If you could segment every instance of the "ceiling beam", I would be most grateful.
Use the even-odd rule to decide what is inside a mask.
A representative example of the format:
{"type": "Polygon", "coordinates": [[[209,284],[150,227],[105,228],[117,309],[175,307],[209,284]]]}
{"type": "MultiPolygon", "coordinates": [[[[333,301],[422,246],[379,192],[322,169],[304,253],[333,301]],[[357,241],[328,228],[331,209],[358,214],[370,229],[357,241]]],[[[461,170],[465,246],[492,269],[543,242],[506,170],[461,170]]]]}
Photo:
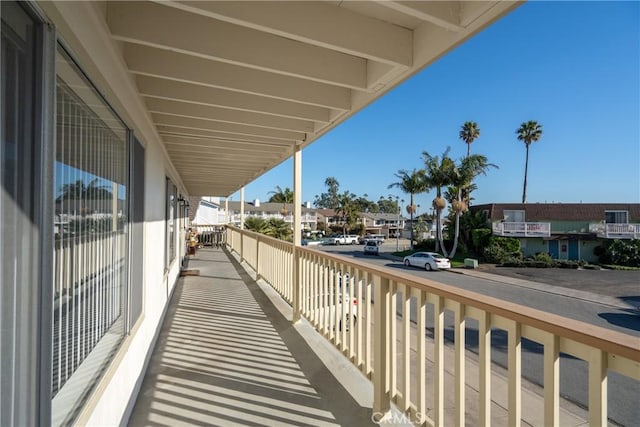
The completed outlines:
{"type": "Polygon", "coordinates": [[[280,139],[289,143],[297,141],[301,141],[305,139],[305,134],[301,132],[271,129],[253,126],[229,123],[217,122],[196,118],[184,117],[159,113],[151,113],[154,121],[157,125],[168,125],[186,127],[192,127],[196,129],[210,130],[234,134],[257,136],[263,136],[280,139]]]}
{"type": "Polygon", "coordinates": [[[283,141],[279,139],[274,139],[262,136],[261,137],[234,134],[189,128],[185,128],[176,126],[157,125],[157,129],[160,135],[165,136],[187,137],[207,139],[211,140],[224,141],[230,143],[238,142],[253,143],[258,143],[263,146],[284,147],[290,147],[294,144],[289,141],[283,141]]]}
{"type": "Polygon", "coordinates": [[[177,81],[139,75],[136,79],[138,89],[140,94],[146,97],[191,102],[198,104],[216,106],[233,109],[256,112],[291,118],[323,122],[329,122],[330,110],[326,108],[238,92],[205,86],[185,83],[177,81]]]}
{"type": "Polygon", "coordinates": [[[411,66],[413,47],[411,30],[386,22],[365,16],[338,6],[329,2],[287,1],[264,2],[256,1],[249,2],[225,1],[206,2],[194,1],[170,1],[163,4],[272,34],[357,56],[396,65],[411,66]]]}
{"type": "Polygon", "coordinates": [[[286,75],[362,90],[366,90],[366,60],[355,56],[300,42],[268,33],[168,7],[162,4],[134,2],[107,2],[107,22],[114,37],[119,40],[146,45],[286,75]]]}
{"type": "Polygon", "coordinates": [[[273,129],[279,129],[310,133],[314,131],[314,124],[313,122],[276,116],[272,116],[258,113],[236,110],[232,110],[219,107],[202,105],[178,101],[149,98],[146,101],[147,108],[151,112],[198,118],[208,120],[220,122],[244,124],[248,125],[273,129]]]}
{"type": "Polygon", "coordinates": [[[126,43],[124,49],[124,56],[129,69],[133,73],[170,79],[275,98],[335,109],[346,110],[350,109],[351,90],[346,88],[334,86],[322,83],[267,72],[182,54],[145,46],[126,43]]]}
{"type": "Polygon", "coordinates": [[[464,29],[460,24],[460,1],[403,1],[375,0],[381,5],[389,8],[431,23],[451,31],[460,31],[464,29]]]}
{"type": "Polygon", "coordinates": [[[253,143],[220,141],[218,140],[202,138],[193,138],[174,136],[165,136],[162,141],[167,145],[170,144],[189,145],[201,147],[208,147],[220,149],[226,149],[242,151],[251,151],[269,153],[275,153],[290,152],[292,148],[285,146],[275,146],[267,144],[253,143]]]}

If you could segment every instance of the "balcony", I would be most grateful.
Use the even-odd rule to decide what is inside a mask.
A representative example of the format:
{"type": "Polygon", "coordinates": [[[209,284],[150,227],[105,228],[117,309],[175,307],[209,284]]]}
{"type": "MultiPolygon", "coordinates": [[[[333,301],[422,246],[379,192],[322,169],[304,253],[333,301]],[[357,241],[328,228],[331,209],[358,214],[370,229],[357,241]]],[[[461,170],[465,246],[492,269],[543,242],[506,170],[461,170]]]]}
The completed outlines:
{"type": "Polygon", "coordinates": [[[633,401],[634,397],[608,393],[608,375],[640,381],[640,340],[631,336],[426,280],[391,269],[377,267],[230,227],[226,239],[229,251],[202,249],[188,267],[200,269],[200,277],[185,277],[172,302],[131,420],[131,424],[224,423],[371,425],[371,417],[386,413],[390,424],[400,420],[427,425],[584,425],[606,425],[608,402],[614,396],[633,401]],[[568,362],[584,364],[588,410],[577,408],[560,397],[560,378],[568,362]],[[536,343],[546,386],[536,391],[523,380],[524,341],[536,343]],[[491,360],[499,351],[506,354],[508,362],[503,372],[491,360]],[[355,298],[357,305],[340,303],[355,298]]]}
{"type": "Polygon", "coordinates": [[[597,237],[608,239],[636,239],[640,238],[640,224],[635,224],[623,223],[619,224],[613,223],[596,223],[589,225],[589,231],[592,233],[596,233],[597,237]]]}
{"type": "Polygon", "coordinates": [[[509,237],[549,237],[551,229],[550,223],[530,222],[495,222],[492,226],[493,234],[498,236],[509,237]]]}

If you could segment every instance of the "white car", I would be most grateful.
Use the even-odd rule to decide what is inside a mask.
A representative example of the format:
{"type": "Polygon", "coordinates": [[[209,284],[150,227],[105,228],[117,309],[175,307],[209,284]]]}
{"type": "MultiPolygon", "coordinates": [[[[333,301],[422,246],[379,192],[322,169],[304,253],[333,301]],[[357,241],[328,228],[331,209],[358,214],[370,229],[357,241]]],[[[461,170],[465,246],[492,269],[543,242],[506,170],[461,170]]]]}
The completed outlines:
{"type": "Polygon", "coordinates": [[[404,266],[413,266],[423,268],[428,271],[451,268],[450,260],[437,253],[431,252],[417,252],[404,257],[404,266]]]}
{"type": "Polygon", "coordinates": [[[380,241],[374,240],[367,240],[364,246],[364,254],[366,255],[370,254],[375,255],[379,255],[379,247],[381,243],[380,241]]]}
{"type": "Polygon", "coordinates": [[[356,235],[341,235],[332,238],[328,241],[332,244],[337,245],[342,245],[351,244],[353,245],[358,243],[359,237],[356,235]]]}

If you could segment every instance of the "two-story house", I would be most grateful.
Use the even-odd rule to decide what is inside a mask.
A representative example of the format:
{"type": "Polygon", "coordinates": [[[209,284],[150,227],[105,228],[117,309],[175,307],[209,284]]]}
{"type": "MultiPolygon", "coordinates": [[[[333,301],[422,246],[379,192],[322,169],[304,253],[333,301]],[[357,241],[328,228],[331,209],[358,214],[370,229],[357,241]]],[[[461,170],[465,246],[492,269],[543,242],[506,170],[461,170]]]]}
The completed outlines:
{"type": "Polygon", "coordinates": [[[397,214],[383,213],[360,213],[360,219],[364,225],[365,233],[368,234],[383,234],[388,237],[396,237],[399,232],[401,237],[407,219],[397,214]]]}
{"type": "MultiPolygon", "coordinates": [[[[266,220],[272,218],[282,219],[288,223],[293,223],[293,211],[294,207],[292,203],[277,203],[261,202],[257,199],[252,202],[245,202],[244,211],[245,218],[250,216],[262,218],[266,220]]],[[[303,230],[316,230],[318,221],[317,210],[310,207],[310,203],[306,203],[302,208],[302,216],[301,218],[303,230]]],[[[228,219],[229,223],[234,225],[239,226],[241,222],[241,202],[228,201],[228,219]]]]}
{"type": "Polygon", "coordinates": [[[514,203],[512,204],[491,204],[475,205],[470,208],[472,212],[484,211],[491,224],[493,235],[519,238],[524,256],[531,256],[541,252],[549,253],[555,259],[596,261],[598,257],[594,253],[594,248],[607,239],[625,239],[640,238],[640,204],[626,203],[544,203],[522,204],[514,203]]]}

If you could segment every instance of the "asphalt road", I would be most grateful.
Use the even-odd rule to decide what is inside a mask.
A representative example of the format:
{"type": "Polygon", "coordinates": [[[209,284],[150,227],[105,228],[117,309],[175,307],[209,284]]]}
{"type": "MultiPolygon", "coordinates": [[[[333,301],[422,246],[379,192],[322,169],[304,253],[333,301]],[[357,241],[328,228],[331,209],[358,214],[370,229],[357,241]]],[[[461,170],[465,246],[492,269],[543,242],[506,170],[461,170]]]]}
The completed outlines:
{"type": "MultiPolygon", "coordinates": [[[[356,258],[361,261],[403,271],[438,282],[487,295],[636,336],[640,336],[640,311],[633,308],[626,308],[570,297],[571,289],[580,289],[595,293],[602,289],[602,295],[613,296],[625,302],[630,302],[637,307],[640,303],[640,287],[637,272],[551,269],[508,269],[496,268],[488,272],[567,288],[567,295],[547,292],[445,271],[431,272],[409,267],[382,257],[364,255],[362,246],[322,246],[322,250],[356,258]]],[[[609,403],[609,419],[619,425],[635,426],[640,418],[640,383],[611,372],[608,377],[609,403]]],[[[587,363],[567,355],[562,355],[560,365],[560,392],[563,397],[586,408],[588,400],[587,363]]],[[[543,347],[525,339],[522,354],[522,376],[538,386],[543,383],[543,347]]],[[[506,345],[507,335],[505,331],[494,330],[492,334],[492,361],[500,366],[506,367],[507,361],[506,345]]],[[[466,338],[467,348],[473,352],[477,352],[478,334],[476,321],[469,319],[467,323],[466,338]]],[[[453,338],[453,315],[448,312],[445,316],[445,337],[453,338]]],[[[395,244],[385,243],[383,250],[391,252],[395,249],[395,244]]],[[[427,335],[432,335],[433,327],[432,322],[427,325],[427,335]]],[[[428,319],[433,319],[433,314],[428,312],[428,319]]],[[[415,306],[411,309],[415,314],[415,306]]]]}

